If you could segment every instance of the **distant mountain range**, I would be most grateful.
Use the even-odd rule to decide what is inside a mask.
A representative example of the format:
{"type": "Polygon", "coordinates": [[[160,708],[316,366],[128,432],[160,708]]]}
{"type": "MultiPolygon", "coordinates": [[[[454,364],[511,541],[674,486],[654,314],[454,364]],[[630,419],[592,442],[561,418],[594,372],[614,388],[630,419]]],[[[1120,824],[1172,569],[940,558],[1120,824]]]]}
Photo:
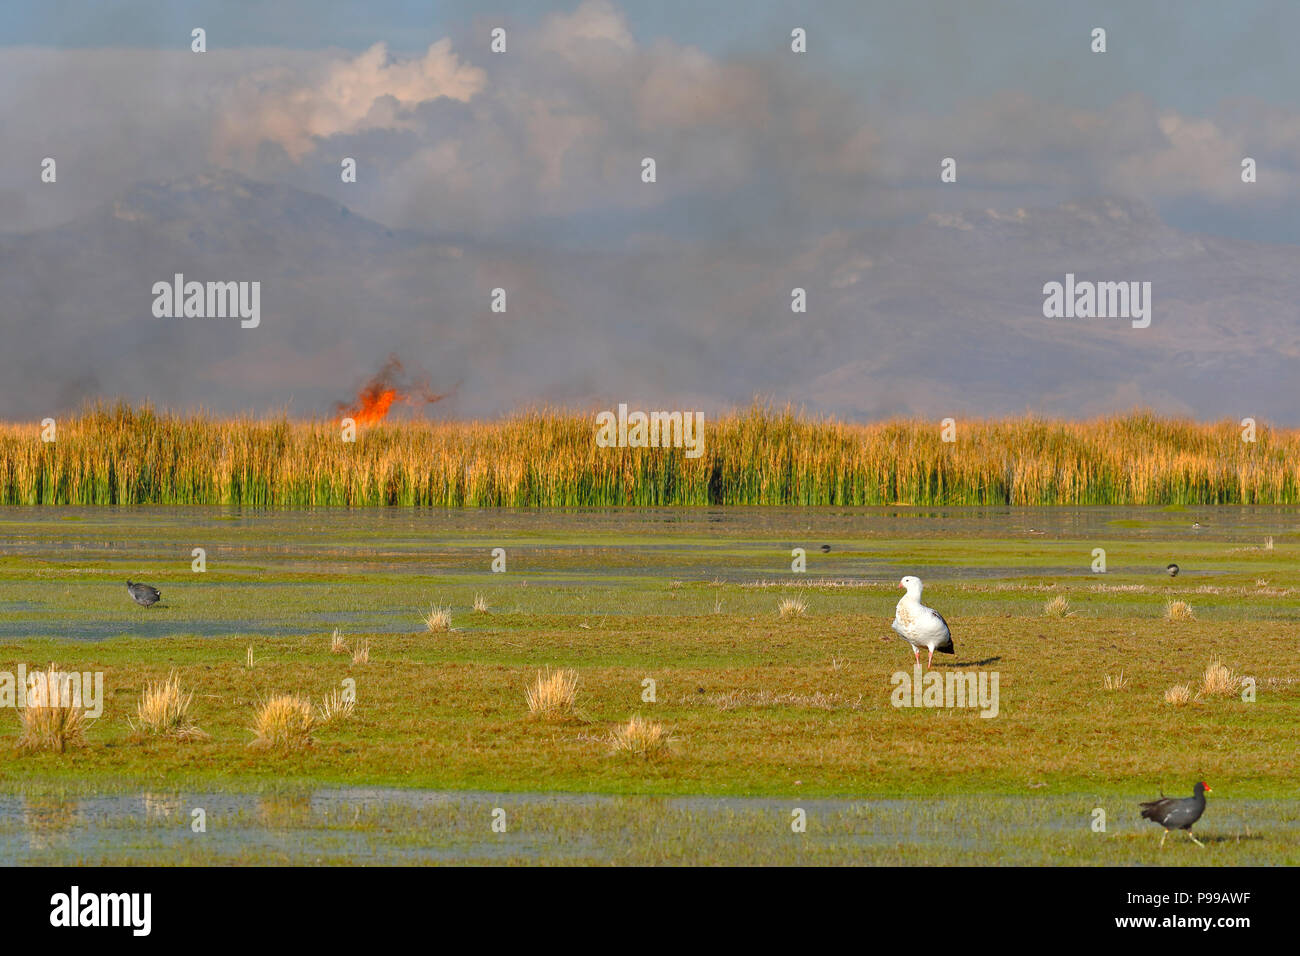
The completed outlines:
{"type": "Polygon", "coordinates": [[[575,249],[560,242],[486,246],[454,237],[393,230],[355,215],[334,198],[218,172],[185,180],[135,186],[80,220],[43,232],[0,238],[0,314],[10,338],[0,357],[0,419],[37,418],[67,411],[88,398],[122,397],[180,408],[324,415],[352,394],[391,352],[428,373],[433,388],[454,391],[436,415],[491,415],[529,404],[715,410],[759,397],[856,419],[901,415],[990,417],[1028,412],[1079,418],[1140,405],[1201,418],[1244,417],[1300,425],[1300,248],[1189,234],[1167,226],[1146,206],[1103,198],[1054,208],[970,211],[897,228],[836,233],[784,248],[763,237],[737,236],[702,242],[640,235],[606,248],[575,249]],[[1151,327],[1138,330],[1122,319],[1045,319],[1042,288],[1070,273],[1090,281],[1151,281],[1153,306],[1151,327]],[[262,323],[247,331],[234,319],[155,319],[150,288],[178,273],[190,281],[261,281],[262,323]],[[789,310],[793,287],[807,289],[808,313],[789,310]],[[490,311],[492,289],[506,289],[507,312],[490,311]]]}

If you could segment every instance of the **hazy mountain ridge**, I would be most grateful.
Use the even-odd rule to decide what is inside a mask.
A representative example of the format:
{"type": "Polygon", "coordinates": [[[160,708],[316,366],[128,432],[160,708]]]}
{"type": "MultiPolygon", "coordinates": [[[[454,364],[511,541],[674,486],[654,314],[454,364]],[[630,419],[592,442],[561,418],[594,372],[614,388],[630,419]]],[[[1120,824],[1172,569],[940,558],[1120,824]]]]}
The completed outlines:
{"type": "Polygon", "coordinates": [[[1040,414],[1076,417],[1143,404],[1205,418],[1244,416],[1300,424],[1293,362],[1300,353],[1300,248],[1202,236],[1175,230],[1142,204],[1103,198],[1046,209],[970,210],[899,228],[836,233],[787,250],[745,246],[729,236],[705,243],[639,242],[582,251],[525,245],[487,248],[386,227],[352,213],[336,199],[220,172],[170,182],[137,184],[80,220],[43,232],[0,238],[0,278],[6,326],[22,345],[0,356],[5,418],[43,417],[95,396],[145,398],[173,407],[325,414],[394,351],[428,371],[436,388],[457,387],[440,414],[490,415],[532,403],[723,408],[759,395],[849,417],[1040,414]],[[153,318],[151,286],[178,273],[197,281],[261,281],[263,318],[260,328],[242,331],[235,320],[153,318]],[[1071,271],[1081,280],[1151,281],[1154,302],[1150,329],[1132,329],[1124,319],[1044,319],[1042,287],[1071,271]],[[791,314],[790,289],[808,289],[809,313],[791,314]],[[508,290],[507,313],[491,313],[488,298],[496,286],[508,290]]]}

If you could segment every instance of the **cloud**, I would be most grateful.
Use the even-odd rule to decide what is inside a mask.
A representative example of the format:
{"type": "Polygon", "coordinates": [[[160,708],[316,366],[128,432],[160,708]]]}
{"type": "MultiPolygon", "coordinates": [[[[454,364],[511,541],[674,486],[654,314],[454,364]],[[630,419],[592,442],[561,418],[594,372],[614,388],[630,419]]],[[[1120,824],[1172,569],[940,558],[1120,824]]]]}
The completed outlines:
{"type": "Polygon", "coordinates": [[[297,162],[326,138],[373,129],[415,129],[415,106],[442,98],[465,102],[483,90],[487,78],[484,70],[461,63],[448,38],[433,43],[423,58],[402,60],[390,58],[385,43],[377,43],[354,58],[333,60],[306,76],[286,68],[262,70],[240,80],[227,97],[214,147],[218,160],[237,152],[247,153],[265,141],[278,143],[297,162]]]}
{"type": "Polygon", "coordinates": [[[877,98],[834,71],[807,69],[812,61],[781,50],[730,55],[707,52],[671,37],[635,37],[626,16],[609,0],[589,0],[511,29],[508,54],[491,55],[484,42],[440,38],[419,55],[395,56],[380,42],[361,52],[236,49],[203,54],[132,50],[0,50],[0,101],[9,140],[33,144],[77,172],[67,188],[39,193],[23,170],[0,171],[0,204],[7,228],[22,229],[68,219],[141,179],[166,179],[226,165],[255,178],[336,193],[340,157],[357,157],[362,177],[344,199],[355,211],[386,224],[494,242],[552,237],[561,222],[569,242],[634,242],[656,233],[677,236],[810,235],[867,222],[887,224],[1112,194],[1158,204],[1200,203],[1205,222],[1257,213],[1286,219],[1300,183],[1300,111],[1242,98],[1192,111],[1164,106],[1138,90],[1094,107],[1068,106],[1029,81],[991,96],[949,98],[945,114],[917,107],[905,93],[877,98]],[[937,163],[948,155],[958,159],[958,184],[940,188],[937,163]],[[1248,154],[1260,162],[1259,182],[1244,191],[1239,162],[1248,154]],[[659,176],[654,185],[640,183],[641,159],[655,157],[659,176]],[[1267,213],[1260,200],[1288,207],[1267,213]]]}
{"type": "Polygon", "coordinates": [[[634,49],[636,44],[623,14],[608,0],[585,0],[571,13],[559,13],[549,16],[538,35],[539,45],[546,50],[559,53],[576,62],[591,54],[593,47],[605,47],[609,52],[625,53],[634,49]]]}

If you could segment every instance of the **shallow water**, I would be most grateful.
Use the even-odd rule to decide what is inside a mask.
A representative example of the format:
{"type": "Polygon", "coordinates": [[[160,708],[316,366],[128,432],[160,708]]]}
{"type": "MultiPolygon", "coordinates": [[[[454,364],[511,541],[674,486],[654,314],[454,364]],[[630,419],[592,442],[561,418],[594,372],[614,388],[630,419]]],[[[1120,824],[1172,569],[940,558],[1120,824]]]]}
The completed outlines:
{"type": "MultiPolygon", "coordinates": [[[[1073,856],[1129,854],[1132,862],[1157,862],[1158,829],[1139,820],[1132,801],[1102,800],[1089,795],[855,800],[837,799],[608,796],[568,794],[448,792],[369,788],[326,788],[283,794],[178,793],[160,792],[64,799],[0,796],[0,866],[84,862],[496,863],[501,862],[605,863],[673,860],[679,862],[906,862],[916,856],[985,855],[1003,862],[1051,862],[1058,849],[1068,845],[1073,856]],[[1105,834],[1092,831],[1093,809],[1101,804],[1111,816],[1105,834]],[[798,835],[791,828],[795,808],[802,809],[808,826],[798,835]],[[195,808],[205,813],[206,832],[194,832],[195,808]],[[505,833],[492,830],[493,819],[505,820],[505,833]]],[[[1203,841],[1249,855],[1260,844],[1295,843],[1300,836],[1300,801],[1217,801],[1196,830],[1203,841]]]]}
{"type": "Polygon", "coordinates": [[[7,508],[0,509],[0,638],[53,637],[91,641],[117,635],[286,636],[338,626],[362,632],[409,633],[420,627],[409,598],[459,587],[533,584],[552,595],[547,605],[514,591],[500,603],[532,613],[586,613],[613,616],[679,612],[650,595],[673,582],[797,582],[790,572],[791,548],[807,550],[807,580],[891,584],[907,572],[934,583],[1088,578],[1091,547],[1100,542],[1116,553],[1111,570],[1167,583],[1163,568],[1173,556],[1184,564],[1179,586],[1212,582],[1247,551],[1259,552],[1266,535],[1282,543],[1300,536],[1300,508],[1012,508],[407,510],[403,509],[260,511],[210,507],[7,508]],[[125,598],[126,578],[149,581],[163,589],[161,606],[144,611],[125,598]],[[494,547],[508,550],[508,575],[488,573],[494,547]],[[191,552],[205,548],[208,574],[191,573],[191,552]]]}
{"type": "Polygon", "coordinates": [[[754,508],[464,509],[335,509],[259,511],[212,506],[64,507],[8,506],[0,510],[0,555],[53,546],[61,554],[66,548],[138,548],[170,538],[177,527],[235,540],[247,532],[276,540],[258,546],[260,553],[302,554],[336,547],[400,553],[430,541],[454,546],[458,538],[476,539],[485,533],[537,537],[538,543],[569,540],[588,534],[674,537],[696,535],[704,539],[816,535],[828,542],[877,537],[998,537],[1042,531],[1050,535],[1133,537],[1158,535],[1253,541],[1263,534],[1300,534],[1300,506],[1191,507],[1175,511],[1160,508],[1107,506],[1031,508],[991,507],[754,508]]]}

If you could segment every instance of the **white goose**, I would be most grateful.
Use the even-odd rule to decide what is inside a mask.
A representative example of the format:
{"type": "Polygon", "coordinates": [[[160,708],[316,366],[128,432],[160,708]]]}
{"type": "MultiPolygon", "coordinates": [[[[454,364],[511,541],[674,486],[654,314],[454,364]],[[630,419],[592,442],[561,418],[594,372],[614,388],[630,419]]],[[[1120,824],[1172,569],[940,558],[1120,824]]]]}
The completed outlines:
{"type": "Polygon", "coordinates": [[[920,599],[923,585],[919,578],[909,575],[901,578],[900,585],[906,592],[897,605],[895,618],[892,625],[894,630],[913,647],[916,661],[919,666],[919,651],[923,646],[930,652],[926,667],[931,666],[934,652],[953,654],[955,649],[947,623],[938,612],[921,604],[920,599]]]}

